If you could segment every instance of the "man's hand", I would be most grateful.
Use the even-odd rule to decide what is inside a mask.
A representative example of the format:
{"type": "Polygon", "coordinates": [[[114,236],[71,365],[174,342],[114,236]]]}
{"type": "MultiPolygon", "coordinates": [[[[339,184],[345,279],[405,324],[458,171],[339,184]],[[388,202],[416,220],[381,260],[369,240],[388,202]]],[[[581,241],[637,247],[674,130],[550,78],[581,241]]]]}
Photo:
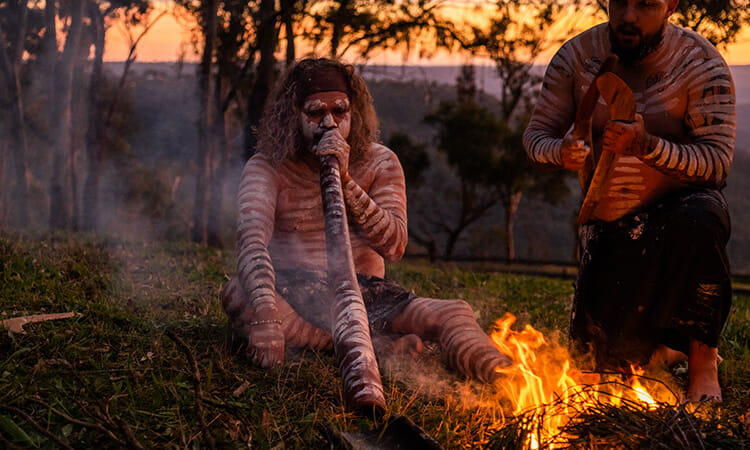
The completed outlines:
{"type": "Polygon", "coordinates": [[[247,352],[253,363],[263,368],[269,368],[281,366],[283,364],[285,355],[285,342],[280,321],[274,320],[257,320],[249,323],[248,343],[247,352]]]}
{"type": "Polygon", "coordinates": [[[630,122],[611,120],[605,125],[603,136],[603,148],[614,153],[625,155],[641,156],[650,152],[652,148],[651,142],[653,138],[645,129],[643,118],[640,114],[635,114],[635,121],[630,122]]]}
{"type": "Polygon", "coordinates": [[[584,140],[574,138],[572,132],[568,132],[563,139],[561,150],[561,154],[564,168],[575,171],[582,169],[584,166],[585,161],[591,150],[589,146],[585,144],[584,140]]]}
{"type": "Polygon", "coordinates": [[[333,128],[324,132],[317,144],[313,147],[313,151],[317,156],[332,155],[336,157],[339,163],[339,169],[342,181],[348,179],[348,170],[350,147],[346,140],[341,134],[337,128],[333,128]]]}

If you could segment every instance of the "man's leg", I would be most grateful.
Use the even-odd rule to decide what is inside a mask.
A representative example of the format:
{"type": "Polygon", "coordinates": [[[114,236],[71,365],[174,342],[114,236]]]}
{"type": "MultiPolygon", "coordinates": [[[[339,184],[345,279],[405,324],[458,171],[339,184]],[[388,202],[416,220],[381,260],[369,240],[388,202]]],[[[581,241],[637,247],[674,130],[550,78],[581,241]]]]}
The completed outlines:
{"type": "Polygon", "coordinates": [[[722,402],[722,394],[718,379],[718,365],[719,359],[717,347],[711,347],[697,340],[691,340],[688,358],[688,376],[689,380],[688,384],[687,397],[689,401],[703,401],[722,402]]]}
{"type": "Polygon", "coordinates": [[[424,298],[415,298],[391,322],[391,329],[395,332],[408,334],[413,333],[425,340],[439,343],[449,366],[467,376],[484,381],[493,381],[498,375],[495,369],[511,366],[511,360],[496,348],[489,337],[478,325],[471,308],[464,300],[447,300],[424,298]]]}
{"type": "Polygon", "coordinates": [[[651,355],[647,368],[653,370],[665,368],[670,368],[688,359],[688,356],[684,353],[678,350],[673,349],[663,344],[659,344],[655,349],[651,355]]]}
{"type": "Polygon", "coordinates": [[[720,402],[722,397],[718,377],[718,346],[720,333],[727,319],[731,305],[731,289],[730,272],[726,249],[730,231],[729,217],[720,194],[708,191],[695,193],[685,197],[668,209],[664,222],[664,235],[669,237],[663,260],[666,269],[665,278],[673,287],[666,286],[660,304],[664,308],[659,311],[657,323],[663,328],[662,343],[688,354],[688,400],[695,401],[707,400],[720,402]]]}

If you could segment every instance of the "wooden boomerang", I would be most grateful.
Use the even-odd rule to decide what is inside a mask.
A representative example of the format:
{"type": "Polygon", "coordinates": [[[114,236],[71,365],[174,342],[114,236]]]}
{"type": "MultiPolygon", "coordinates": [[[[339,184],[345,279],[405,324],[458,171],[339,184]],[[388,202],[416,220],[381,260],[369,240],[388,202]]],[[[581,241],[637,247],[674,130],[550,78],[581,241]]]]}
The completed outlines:
{"type": "MultiPolygon", "coordinates": [[[[599,91],[608,106],[610,120],[616,120],[626,122],[635,122],[635,101],[632,91],[626,83],[614,73],[609,72],[601,75],[596,81],[599,91]]],[[[585,223],[589,218],[598,204],[614,166],[615,154],[603,148],[579,212],[578,225],[585,223]]]]}
{"type": "MultiPolygon", "coordinates": [[[[584,141],[586,145],[593,149],[591,133],[592,116],[600,95],[596,80],[603,74],[612,71],[618,60],[617,55],[611,54],[604,61],[594,79],[585,93],[577,110],[572,134],[575,139],[584,141]]],[[[593,152],[590,152],[585,160],[583,168],[578,171],[580,186],[583,190],[589,184],[595,163],[593,159],[593,152]]]]}

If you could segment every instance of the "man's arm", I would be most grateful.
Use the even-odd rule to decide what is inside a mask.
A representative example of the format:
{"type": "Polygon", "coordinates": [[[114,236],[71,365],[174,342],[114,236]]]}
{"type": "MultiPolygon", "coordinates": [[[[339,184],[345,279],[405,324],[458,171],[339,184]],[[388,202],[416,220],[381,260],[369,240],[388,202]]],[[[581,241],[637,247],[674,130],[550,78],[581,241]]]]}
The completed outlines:
{"type": "Polygon", "coordinates": [[[691,78],[688,109],[685,121],[690,130],[689,135],[691,144],[679,144],[655,137],[650,141],[649,151],[641,159],[647,164],[661,171],[672,175],[683,181],[706,184],[719,187],[723,186],[729,171],[733,156],[736,132],[736,112],[734,88],[731,73],[720,56],[705,61],[691,74],[685,75],[691,78]]]}
{"type": "Polygon", "coordinates": [[[367,192],[347,175],[343,181],[343,189],[348,215],[358,233],[366,239],[370,246],[389,262],[397,261],[402,257],[408,240],[406,204],[406,191],[403,170],[395,154],[385,147],[377,145],[372,150],[369,170],[375,171],[374,181],[367,192]]]}
{"type": "Polygon", "coordinates": [[[531,161],[536,165],[547,168],[560,168],[567,167],[564,151],[572,146],[580,148],[580,144],[569,139],[564,143],[563,138],[567,136],[575,116],[574,79],[575,70],[573,61],[574,55],[570,46],[564,45],[551,61],[547,68],[541,90],[532,116],[528,126],[523,135],[523,144],[531,161]]]}
{"type": "Polygon", "coordinates": [[[238,255],[238,278],[246,297],[238,298],[235,302],[225,306],[226,311],[235,324],[241,328],[249,340],[248,350],[254,362],[264,367],[271,367],[282,363],[284,355],[284,340],[276,300],[274,271],[268,248],[273,233],[276,202],[276,187],[273,177],[274,168],[262,158],[256,157],[247,162],[243,172],[238,195],[239,214],[237,223],[238,255]]]}
{"type": "Polygon", "coordinates": [[[735,99],[733,83],[729,69],[719,56],[694,65],[691,71],[680,76],[690,80],[688,90],[689,102],[684,122],[688,130],[687,143],[677,143],[648,133],[641,117],[633,123],[610,121],[605,128],[603,139],[604,145],[617,153],[637,156],[646,164],[681,181],[719,187],[724,185],[733,158],[736,129],[735,99]]]}

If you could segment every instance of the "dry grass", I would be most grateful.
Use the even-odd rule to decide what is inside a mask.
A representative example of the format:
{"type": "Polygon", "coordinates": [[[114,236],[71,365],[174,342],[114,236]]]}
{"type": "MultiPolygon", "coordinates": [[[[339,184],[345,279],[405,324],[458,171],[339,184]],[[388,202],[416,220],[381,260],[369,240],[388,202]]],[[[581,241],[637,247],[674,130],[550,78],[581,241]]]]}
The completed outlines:
{"type": "MultiPolygon", "coordinates": [[[[218,299],[220,289],[234,269],[233,252],[212,250],[184,243],[144,244],[90,236],[47,235],[39,236],[0,233],[0,319],[40,313],[78,312],[80,317],[26,325],[27,334],[0,333],[0,448],[330,448],[327,431],[373,431],[379,424],[345,412],[333,355],[322,353],[291,355],[286,366],[267,371],[252,367],[232,345],[218,299]]],[[[524,419],[510,417],[492,386],[466,382],[445,369],[432,347],[417,361],[383,366],[388,416],[404,414],[446,448],[509,448],[500,439],[524,419]]],[[[487,327],[508,310],[519,316],[519,325],[529,323],[549,334],[566,327],[572,285],[569,280],[466,271],[451,265],[432,266],[408,262],[389,267],[389,277],[426,296],[465,298],[476,308],[481,325],[487,327]]],[[[750,300],[740,296],[720,350],[725,358],[720,373],[726,401],[721,410],[712,409],[693,427],[707,437],[720,436],[723,449],[748,443],[740,415],[749,408],[750,368],[750,300]]],[[[586,415],[571,423],[568,433],[583,447],[602,446],[617,433],[607,428],[608,421],[637,430],[650,425],[651,415],[602,409],[603,416],[586,415]],[[596,425],[596,434],[577,431],[585,424],[596,425]]],[[[652,420],[660,424],[677,412],[675,408],[652,420]]]]}

